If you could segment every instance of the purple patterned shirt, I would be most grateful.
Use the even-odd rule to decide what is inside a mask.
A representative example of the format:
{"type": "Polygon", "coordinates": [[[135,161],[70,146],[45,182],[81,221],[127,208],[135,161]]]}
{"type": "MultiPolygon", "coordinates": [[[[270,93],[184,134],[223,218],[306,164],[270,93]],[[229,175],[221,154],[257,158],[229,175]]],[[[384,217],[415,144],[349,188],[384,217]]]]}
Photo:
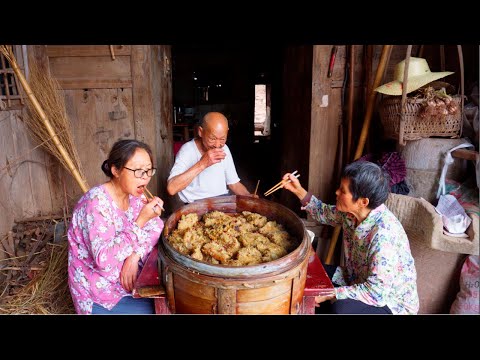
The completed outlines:
{"type": "Polygon", "coordinates": [[[333,226],[341,225],[343,229],[343,238],[345,267],[338,267],[331,281],[341,286],[335,288],[337,299],[355,299],[370,305],[381,307],[387,305],[393,314],[418,314],[419,302],[416,281],[416,271],[407,236],[400,222],[388,208],[383,204],[372,210],[364,221],[357,226],[355,217],[351,214],[337,211],[336,206],[325,204],[312,195],[304,208],[315,219],[321,223],[333,226]]]}
{"type": "Polygon", "coordinates": [[[74,210],[68,232],[69,249],[68,262],[69,287],[77,314],[90,314],[94,302],[110,310],[114,307],[123,296],[130,296],[121,285],[119,276],[125,259],[134,252],[140,255],[142,263],[157,243],[164,226],[163,222],[159,217],[149,220],[142,229],[134,222],[144,205],[139,197],[129,195],[130,206],[127,211],[119,209],[102,184],[92,188],[81,197],[74,210]]]}

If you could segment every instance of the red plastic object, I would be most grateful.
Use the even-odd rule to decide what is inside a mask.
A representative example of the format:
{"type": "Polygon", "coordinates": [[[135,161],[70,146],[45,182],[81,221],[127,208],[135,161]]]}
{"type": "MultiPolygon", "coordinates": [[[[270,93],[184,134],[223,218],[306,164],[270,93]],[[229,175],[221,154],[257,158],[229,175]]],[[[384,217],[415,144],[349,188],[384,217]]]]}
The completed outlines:
{"type": "Polygon", "coordinates": [[[327,77],[329,78],[332,76],[333,70],[334,65],[337,52],[338,48],[337,46],[333,46],[331,54],[329,68],[327,77]]]}

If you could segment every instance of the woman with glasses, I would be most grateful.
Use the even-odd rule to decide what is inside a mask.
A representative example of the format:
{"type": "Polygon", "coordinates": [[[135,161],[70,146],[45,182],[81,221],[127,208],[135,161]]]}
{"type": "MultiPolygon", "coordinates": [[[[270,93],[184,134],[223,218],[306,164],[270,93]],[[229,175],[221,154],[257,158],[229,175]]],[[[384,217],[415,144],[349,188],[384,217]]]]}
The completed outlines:
{"type": "Polygon", "coordinates": [[[148,145],[138,140],[118,140],[111,149],[108,159],[103,162],[101,169],[110,179],[103,184],[93,187],[80,198],[74,210],[68,231],[69,251],[68,269],[70,290],[77,314],[137,314],[154,313],[153,299],[143,298],[134,299],[131,294],[142,264],[158,241],[164,225],[160,217],[164,202],[158,197],[148,200],[143,194],[156,170],[153,164],[152,151],[148,145]]]}

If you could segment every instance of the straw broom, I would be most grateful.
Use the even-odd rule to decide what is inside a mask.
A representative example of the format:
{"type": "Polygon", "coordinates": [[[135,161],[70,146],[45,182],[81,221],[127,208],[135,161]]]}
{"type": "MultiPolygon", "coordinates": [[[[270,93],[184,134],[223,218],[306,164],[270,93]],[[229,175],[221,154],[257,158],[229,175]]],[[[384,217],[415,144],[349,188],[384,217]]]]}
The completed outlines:
{"type": "MultiPolygon", "coordinates": [[[[70,123],[67,116],[63,97],[59,93],[60,86],[56,80],[45,73],[40,71],[34,62],[31,63],[31,87],[27,82],[17,63],[11,45],[0,45],[0,51],[10,63],[11,67],[18,78],[28,97],[27,106],[28,113],[25,120],[27,127],[34,138],[42,144],[47,151],[57,158],[64,167],[70,172],[84,193],[90,188],[81,169],[81,163],[74,144],[70,123]]],[[[60,252],[53,248],[49,263],[42,273],[34,278],[24,289],[2,302],[0,312],[31,313],[73,313],[73,307],[67,281],[67,252],[68,246],[66,242],[60,252]]]]}
{"type": "Polygon", "coordinates": [[[89,187],[81,170],[81,164],[74,143],[70,123],[66,113],[64,99],[58,91],[60,87],[57,81],[46,73],[40,71],[34,62],[30,63],[31,69],[31,86],[29,85],[19,67],[10,45],[0,45],[0,51],[10,63],[15,74],[18,78],[28,97],[27,105],[28,113],[25,122],[33,137],[39,142],[44,144],[44,148],[59,160],[62,165],[70,172],[84,192],[88,191],[89,187]]]}

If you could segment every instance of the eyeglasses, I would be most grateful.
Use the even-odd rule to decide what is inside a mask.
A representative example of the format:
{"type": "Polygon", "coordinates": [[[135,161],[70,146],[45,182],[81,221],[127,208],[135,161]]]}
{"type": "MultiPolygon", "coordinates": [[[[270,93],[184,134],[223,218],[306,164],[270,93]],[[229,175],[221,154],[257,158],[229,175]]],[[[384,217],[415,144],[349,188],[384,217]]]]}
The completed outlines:
{"type": "Polygon", "coordinates": [[[131,169],[127,167],[124,166],[125,169],[129,170],[134,172],[134,176],[137,178],[143,178],[145,174],[149,177],[152,177],[156,172],[156,168],[152,168],[145,171],[146,170],[140,169],[131,169]]]}

